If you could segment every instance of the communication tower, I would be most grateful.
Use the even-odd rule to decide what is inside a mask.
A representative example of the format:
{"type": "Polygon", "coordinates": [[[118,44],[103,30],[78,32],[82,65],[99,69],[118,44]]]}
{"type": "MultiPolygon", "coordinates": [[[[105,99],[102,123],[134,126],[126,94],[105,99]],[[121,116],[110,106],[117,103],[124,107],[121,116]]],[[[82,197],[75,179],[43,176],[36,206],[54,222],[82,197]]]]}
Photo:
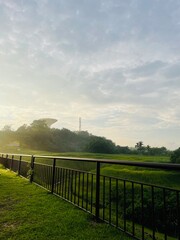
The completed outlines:
{"type": "Polygon", "coordinates": [[[81,117],[79,117],[79,132],[81,132],[81,117]]]}

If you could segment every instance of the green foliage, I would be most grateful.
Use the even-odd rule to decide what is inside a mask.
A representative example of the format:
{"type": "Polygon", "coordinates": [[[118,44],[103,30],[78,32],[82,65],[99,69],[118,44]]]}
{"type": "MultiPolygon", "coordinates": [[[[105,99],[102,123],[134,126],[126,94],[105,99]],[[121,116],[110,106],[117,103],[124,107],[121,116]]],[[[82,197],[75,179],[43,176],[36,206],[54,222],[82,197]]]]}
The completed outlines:
{"type": "Polygon", "coordinates": [[[171,155],[170,160],[172,163],[180,163],[180,148],[178,148],[178,149],[174,151],[171,155]]]}
{"type": "Polygon", "coordinates": [[[7,145],[16,140],[15,132],[13,131],[12,130],[10,126],[9,125],[5,125],[4,127],[0,132],[0,145],[7,145]]]}
{"type": "MultiPolygon", "coordinates": [[[[130,183],[126,185],[126,219],[130,221],[134,221],[138,224],[142,225],[142,212],[141,191],[141,186],[137,184],[134,185],[134,215],[133,217],[132,200],[132,187],[130,183]]],[[[177,216],[176,195],[175,191],[166,190],[166,233],[170,236],[176,237],[175,236],[176,233],[175,228],[178,229],[177,216]]],[[[164,232],[164,225],[162,224],[164,221],[164,208],[163,193],[163,189],[158,188],[154,188],[154,207],[156,230],[158,232],[164,232]]],[[[144,217],[143,222],[144,225],[152,230],[154,222],[152,222],[152,191],[151,187],[144,186],[143,191],[143,213],[144,217]]],[[[124,209],[124,194],[123,183],[118,189],[118,203],[119,209],[124,209]]],[[[117,192],[116,185],[112,186],[111,198],[112,204],[116,205],[117,199],[117,192]]],[[[109,199],[107,195],[106,204],[109,205],[109,199]]]]}
{"type": "Polygon", "coordinates": [[[110,140],[104,139],[106,138],[100,137],[92,136],[90,139],[89,143],[87,144],[86,149],[88,152],[101,153],[114,153],[115,151],[115,144],[110,140]]]}
{"type": "Polygon", "coordinates": [[[180,176],[179,172],[174,171],[170,171],[151,169],[146,169],[142,168],[132,167],[113,165],[108,165],[104,166],[103,166],[101,170],[101,174],[108,176],[110,176],[131,180],[146,183],[163,186],[166,187],[170,187],[180,189],[180,176]]]}
{"type": "Polygon", "coordinates": [[[21,146],[31,148],[33,149],[50,150],[52,146],[52,137],[51,130],[46,124],[44,120],[35,120],[30,126],[24,125],[17,129],[17,131],[15,132],[17,139],[18,140],[19,140],[21,146]]]}
{"type": "Polygon", "coordinates": [[[64,128],[60,129],[52,128],[48,127],[45,120],[35,120],[29,125],[25,124],[19,127],[16,131],[12,131],[9,126],[5,126],[0,132],[0,145],[9,147],[14,140],[20,143],[20,149],[25,148],[35,150],[61,152],[86,152],[95,153],[118,154],[127,154],[150,155],[162,155],[164,156],[169,154],[169,151],[165,147],[157,148],[153,148],[148,145],[147,147],[143,146],[143,142],[141,141],[136,144],[136,148],[131,149],[127,146],[121,146],[117,145],[110,140],[105,138],[106,137],[101,137],[90,134],[86,131],[74,132],[64,128]]]}

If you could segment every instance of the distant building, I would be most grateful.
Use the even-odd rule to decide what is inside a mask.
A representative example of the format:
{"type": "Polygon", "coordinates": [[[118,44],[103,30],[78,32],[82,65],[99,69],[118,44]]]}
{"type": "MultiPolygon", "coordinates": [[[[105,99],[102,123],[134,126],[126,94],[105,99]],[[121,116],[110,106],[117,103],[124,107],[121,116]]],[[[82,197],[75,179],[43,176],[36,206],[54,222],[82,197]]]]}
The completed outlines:
{"type": "Polygon", "coordinates": [[[42,120],[45,121],[48,127],[52,127],[50,126],[59,120],[51,118],[50,118],[42,118],[38,120],[42,120]]]}

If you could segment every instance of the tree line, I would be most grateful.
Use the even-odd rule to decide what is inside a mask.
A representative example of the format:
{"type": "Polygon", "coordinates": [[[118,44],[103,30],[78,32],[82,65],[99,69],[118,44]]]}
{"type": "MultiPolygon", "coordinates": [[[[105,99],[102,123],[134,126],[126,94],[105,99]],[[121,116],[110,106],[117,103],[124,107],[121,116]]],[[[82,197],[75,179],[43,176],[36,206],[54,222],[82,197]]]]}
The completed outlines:
{"type": "Polygon", "coordinates": [[[12,142],[17,141],[20,148],[26,148],[34,150],[40,150],[60,152],[87,152],[98,153],[121,154],[132,154],[155,155],[168,155],[171,153],[165,147],[157,148],[158,147],[143,146],[143,143],[141,141],[136,144],[135,148],[130,148],[127,146],[121,146],[117,145],[112,141],[103,137],[93,135],[86,131],[76,131],[78,132],[71,131],[65,128],[60,129],[47,127],[48,126],[44,120],[35,120],[29,125],[25,124],[19,127],[17,130],[13,131],[10,126],[5,126],[0,132],[0,146],[9,146],[12,142]]]}

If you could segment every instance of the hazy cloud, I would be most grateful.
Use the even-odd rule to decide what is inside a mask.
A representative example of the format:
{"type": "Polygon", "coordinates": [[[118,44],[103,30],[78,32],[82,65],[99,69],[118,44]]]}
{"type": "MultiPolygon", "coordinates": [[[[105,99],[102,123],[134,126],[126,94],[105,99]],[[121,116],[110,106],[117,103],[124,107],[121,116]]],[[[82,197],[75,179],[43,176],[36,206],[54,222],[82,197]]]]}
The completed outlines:
{"type": "Polygon", "coordinates": [[[165,145],[172,148],[178,147],[180,126],[179,122],[180,112],[179,108],[180,94],[180,2],[176,0],[154,0],[150,1],[130,0],[125,1],[105,0],[83,0],[73,1],[57,0],[53,1],[47,0],[0,0],[0,80],[1,92],[0,96],[1,126],[9,123],[16,127],[26,122],[43,117],[55,117],[60,121],[56,123],[56,127],[67,127],[74,130],[78,128],[78,116],[82,117],[82,127],[96,134],[107,136],[119,144],[132,145],[139,140],[143,140],[146,144],[165,145]]]}

